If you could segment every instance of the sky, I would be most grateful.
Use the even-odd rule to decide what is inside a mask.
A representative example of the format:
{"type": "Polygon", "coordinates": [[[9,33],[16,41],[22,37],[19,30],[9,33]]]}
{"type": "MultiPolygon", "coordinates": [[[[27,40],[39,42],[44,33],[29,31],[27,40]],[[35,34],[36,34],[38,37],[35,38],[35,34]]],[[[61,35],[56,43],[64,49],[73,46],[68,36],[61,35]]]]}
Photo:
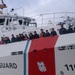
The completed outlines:
{"type": "Polygon", "coordinates": [[[24,12],[24,16],[34,16],[40,14],[47,13],[60,12],[69,12],[67,11],[71,12],[75,12],[75,0],[4,0],[4,1],[8,8],[3,10],[8,10],[9,13],[12,7],[13,8],[17,10],[14,11],[14,13],[17,13],[19,15],[23,15],[23,11],[24,12]],[[21,8],[19,9],[16,8],[21,8]]]}

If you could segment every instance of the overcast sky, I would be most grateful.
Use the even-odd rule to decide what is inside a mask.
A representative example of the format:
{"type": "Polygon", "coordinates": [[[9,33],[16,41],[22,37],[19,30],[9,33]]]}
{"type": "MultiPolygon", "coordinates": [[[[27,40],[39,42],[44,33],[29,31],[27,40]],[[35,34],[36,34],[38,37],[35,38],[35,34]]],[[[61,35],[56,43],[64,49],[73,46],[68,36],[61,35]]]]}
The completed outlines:
{"type": "Polygon", "coordinates": [[[46,13],[59,12],[64,12],[68,11],[71,12],[75,12],[75,0],[4,0],[4,1],[8,7],[8,11],[10,11],[11,8],[16,8],[14,9],[21,7],[23,7],[23,9],[22,8],[17,10],[15,10],[15,14],[17,11],[18,15],[23,15],[23,10],[24,8],[24,15],[27,16],[33,16],[37,14],[46,13]]]}

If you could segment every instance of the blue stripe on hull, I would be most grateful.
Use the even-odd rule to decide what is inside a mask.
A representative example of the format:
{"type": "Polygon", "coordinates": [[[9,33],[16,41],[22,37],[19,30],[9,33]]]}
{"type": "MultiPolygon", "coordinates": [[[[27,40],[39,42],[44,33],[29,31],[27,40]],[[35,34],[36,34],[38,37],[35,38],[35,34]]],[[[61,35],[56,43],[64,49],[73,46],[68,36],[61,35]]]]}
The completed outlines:
{"type": "Polygon", "coordinates": [[[24,52],[24,75],[26,75],[26,52],[28,48],[29,42],[29,41],[28,39],[24,52]]]}

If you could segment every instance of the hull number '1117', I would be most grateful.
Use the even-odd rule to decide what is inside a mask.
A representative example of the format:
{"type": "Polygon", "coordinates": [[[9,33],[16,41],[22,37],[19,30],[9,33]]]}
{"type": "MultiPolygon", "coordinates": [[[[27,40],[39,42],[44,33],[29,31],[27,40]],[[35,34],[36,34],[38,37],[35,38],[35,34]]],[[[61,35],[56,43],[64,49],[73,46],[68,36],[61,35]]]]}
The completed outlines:
{"type": "Polygon", "coordinates": [[[70,64],[71,65],[66,64],[65,66],[67,70],[67,71],[71,71],[69,70],[74,71],[75,69],[75,63],[74,65],[70,64]]]}

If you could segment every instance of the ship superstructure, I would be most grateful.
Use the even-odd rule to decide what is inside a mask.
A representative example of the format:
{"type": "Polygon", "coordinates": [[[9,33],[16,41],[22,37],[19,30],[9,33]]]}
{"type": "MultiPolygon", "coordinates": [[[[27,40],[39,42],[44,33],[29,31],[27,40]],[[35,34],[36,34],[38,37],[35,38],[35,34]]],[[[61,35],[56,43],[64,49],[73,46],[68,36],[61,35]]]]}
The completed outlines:
{"type": "MultiPolygon", "coordinates": [[[[40,15],[42,16],[42,20],[41,22],[42,26],[39,27],[37,22],[37,19],[28,17],[26,17],[15,15],[12,16],[8,14],[7,15],[1,14],[0,17],[0,41],[2,37],[4,38],[6,37],[10,39],[12,34],[15,36],[19,34],[25,34],[29,35],[31,33],[33,34],[35,30],[40,36],[40,30],[44,30],[44,33],[47,29],[48,30],[50,34],[52,29],[53,27],[57,34],[54,36],[51,35],[51,33],[49,36],[45,36],[37,38],[31,39],[30,38],[14,42],[6,43],[1,43],[0,46],[0,75],[75,75],[75,28],[75,20],[74,16],[73,18],[67,15],[65,19],[63,16],[64,20],[62,21],[58,20],[60,21],[57,23],[52,23],[55,22],[55,18],[57,18],[53,12],[54,16],[54,17],[53,21],[49,20],[45,21],[43,17],[44,17],[44,15],[40,15]],[[64,25],[64,26],[67,30],[69,26],[72,26],[73,30],[73,32],[71,33],[66,33],[61,35],[59,32],[60,26],[60,25],[64,25]],[[48,25],[44,26],[43,25],[43,24],[47,24],[42,22],[48,22],[48,25]],[[55,24],[57,25],[54,25],[55,24]]],[[[47,19],[49,18],[47,17],[46,17],[47,19]]]]}

